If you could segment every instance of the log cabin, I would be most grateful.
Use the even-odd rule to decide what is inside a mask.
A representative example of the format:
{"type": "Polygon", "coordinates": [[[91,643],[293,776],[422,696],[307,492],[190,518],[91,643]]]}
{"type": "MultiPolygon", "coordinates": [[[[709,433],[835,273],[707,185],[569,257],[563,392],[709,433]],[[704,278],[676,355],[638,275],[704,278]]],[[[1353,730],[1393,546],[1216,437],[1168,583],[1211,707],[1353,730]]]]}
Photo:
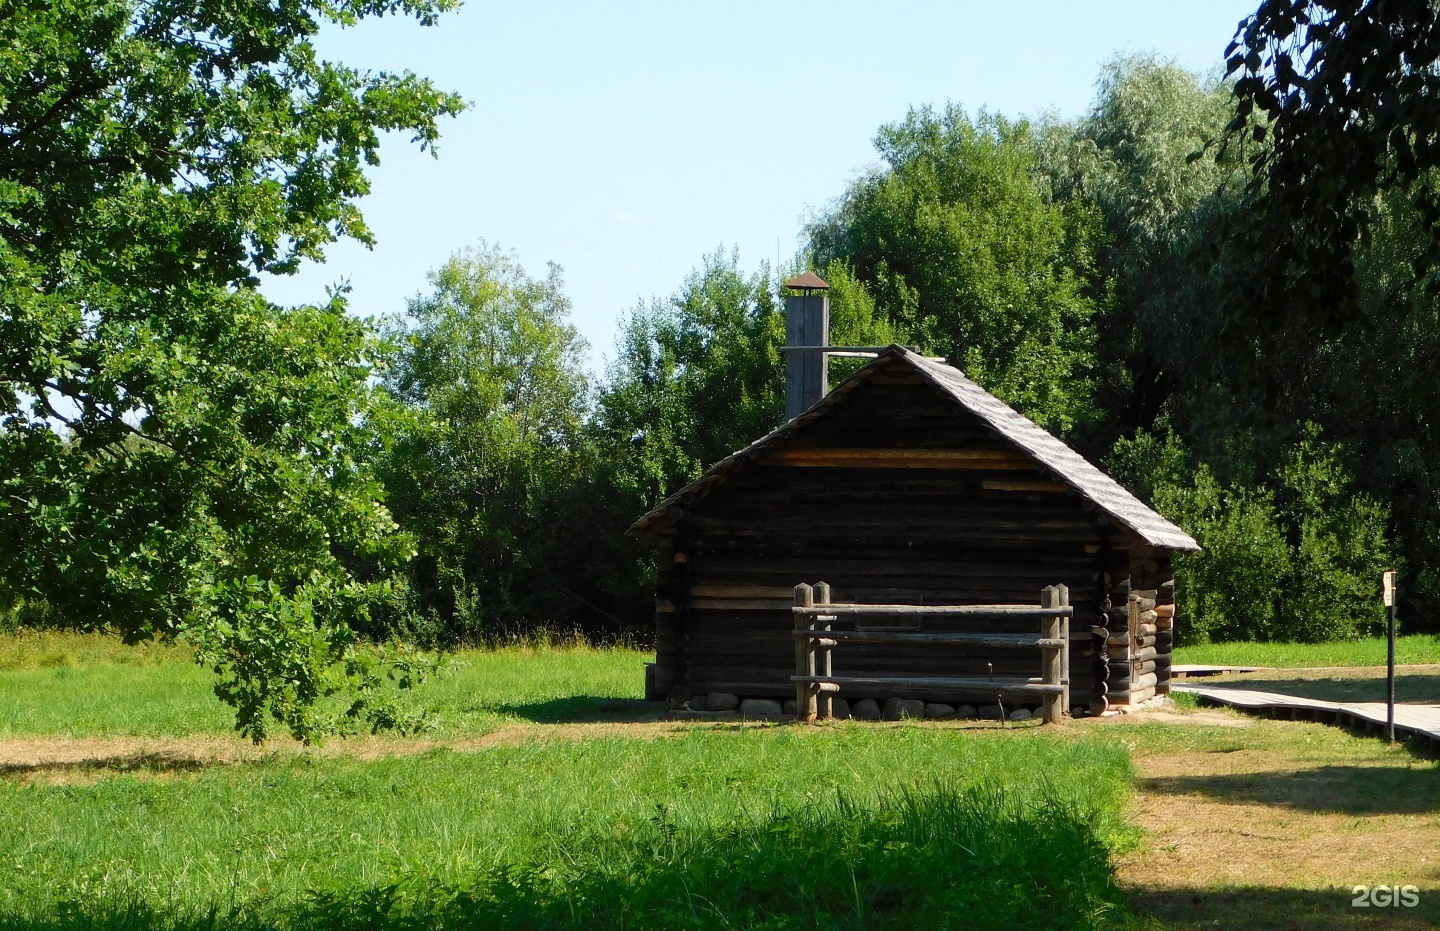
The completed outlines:
{"type": "MultiPolygon", "coordinates": [[[[1045,586],[1067,585],[1074,613],[1069,626],[1069,702],[1075,714],[1139,704],[1168,691],[1175,608],[1173,554],[1198,551],[1196,542],[1066,445],[946,363],[905,347],[829,347],[826,283],[809,273],[786,284],[802,293],[787,299],[787,422],[722,461],[641,517],[630,530],[657,542],[656,661],[647,672],[647,693],[653,700],[711,693],[771,699],[795,695],[795,640],[791,609],[796,584],[827,582],[834,603],[928,605],[1037,604],[1045,586]],[[828,357],[867,353],[874,358],[831,390],[825,383],[828,357]]],[[[1038,667],[1034,651],[960,645],[846,643],[835,655],[847,671],[894,678],[1032,676],[1038,667]]],[[[985,689],[889,688],[845,693],[847,700],[920,699],[929,702],[990,702],[1004,697],[985,689]]],[[[927,630],[1033,632],[1019,621],[960,619],[927,621],[927,630]]]]}

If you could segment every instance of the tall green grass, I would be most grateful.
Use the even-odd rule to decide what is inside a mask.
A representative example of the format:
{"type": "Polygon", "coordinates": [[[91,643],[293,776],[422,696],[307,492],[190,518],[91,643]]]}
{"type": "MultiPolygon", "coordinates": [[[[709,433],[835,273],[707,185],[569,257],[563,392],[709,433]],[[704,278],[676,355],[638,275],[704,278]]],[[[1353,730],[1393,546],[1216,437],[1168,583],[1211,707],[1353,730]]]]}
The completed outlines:
{"type": "Polygon", "coordinates": [[[373,890],[316,895],[299,912],[301,925],[353,929],[406,925],[448,929],[531,928],[664,928],[687,929],[780,928],[911,929],[940,928],[1110,928],[1119,902],[1098,812],[1062,798],[1033,799],[984,783],[961,789],[946,785],[888,793],[871,804],[858,804],[843,792],[800,808],[779,807],[765,816],[699,830],[676,828],[661,815],[626,837],[554,837],[544,855],[503,868],[489,868],[460,884],[432,884],[413,876],[373,890]]]}
{"type": "Polygon", "coordinates": [[[231,927],[584,927],[1103,927],[1120,900],[1111,881],[1109,854],[1129,838],[1120,816],[1130,766],[1119,746],[1034,734],[849,727],[800,734],[792,728],[690,731],[668,739],[529,744],[472,754],[439,751],[418,757],[378,760],[286,758],[186,775],[123,776],[67,785],[0,783],[0,928],[231,927]]]}
{"type": "MultiPolygon", "coordinates": [[[[183,646],[127,646],[109,635],[60,633],[0,636],[0,736],[52,735],[75,736],[174,736],[230,733],[234,714],[213,695],[214,675],[192,663],[183,646]]],[[[650,656],[635,650],[576,647],[509,647],[496,650],[467,650],[451,655],[444,671],[405,698],[408,705],[425,711],[433,736],[481,735],[515,721],[555,721],[598,716],[605,701],[642,698],[644,663],[650,656]]]]}
{"type": "MultiPolygon", "coordinates": [[[[1315,643],[1264,643],[1242,642],[1205,644],[1175,648],[1173,661],[1178,664],[1200,664],[1277,667],[1284,668],[1384,665],[1387,660],[1387,642],[1385,638],[1370,638],[1362,640],[1315,643]]],[[[1440,664],[1440,635],[1417,634],[1397,637],[1397,662],[1404,664],[1440,664]]]]}
{"type": "Polygon", "coordinates": [[[104,665],[151,666],[190,662],[192,653],[183,643],[146,642],[130,645],[113,634],[23,629],[12,633],[0,634],[0,672],[104,665]]]}

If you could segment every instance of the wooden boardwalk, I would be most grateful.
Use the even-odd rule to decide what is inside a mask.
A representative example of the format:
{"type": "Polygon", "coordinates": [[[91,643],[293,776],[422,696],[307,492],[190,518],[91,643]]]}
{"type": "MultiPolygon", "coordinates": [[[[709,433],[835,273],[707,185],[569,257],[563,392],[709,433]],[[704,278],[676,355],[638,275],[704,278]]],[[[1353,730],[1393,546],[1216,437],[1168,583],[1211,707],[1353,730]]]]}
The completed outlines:
{"type": "MultiPolygon", "coordinates": [[[[1350,726],[1368,733],[1384,734],[1388,709],[1384,702],[1336,702],[1240,688],[1174,683],[1171,687],[1172,692],[1189,692],[1208,702],[1250,711],[1264,712],[1272,717],[1319,721],[1350,726]]],[[[1440,705],[1420,704],[1397,704],[1395,711],[1395,728],[1397,736],[1413,736],[1420,744],[1427,744],[1431,752],[1440,753],[1440,705]]]]}

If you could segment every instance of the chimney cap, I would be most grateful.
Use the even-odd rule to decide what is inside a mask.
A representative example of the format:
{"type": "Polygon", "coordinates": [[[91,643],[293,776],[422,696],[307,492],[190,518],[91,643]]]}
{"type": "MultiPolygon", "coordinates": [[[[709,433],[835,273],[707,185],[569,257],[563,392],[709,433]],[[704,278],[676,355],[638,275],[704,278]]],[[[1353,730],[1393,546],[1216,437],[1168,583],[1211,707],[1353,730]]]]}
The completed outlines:
{"type": "Polygon", "coordinates": [[[806,290],[828,290],[831,286],[813,271],[807,271],[785,282],[782,285],[787,288],[806,290]]]}

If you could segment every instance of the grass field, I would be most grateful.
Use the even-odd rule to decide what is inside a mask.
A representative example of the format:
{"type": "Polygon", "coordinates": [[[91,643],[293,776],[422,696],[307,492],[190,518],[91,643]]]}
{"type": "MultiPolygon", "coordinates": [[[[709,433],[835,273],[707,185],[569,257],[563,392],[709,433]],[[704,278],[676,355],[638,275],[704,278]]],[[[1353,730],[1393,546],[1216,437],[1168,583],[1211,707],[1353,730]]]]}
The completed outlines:
{"type": "MultiPolygon", "coordinates": [[[[0,737],[41,734],[79,736],[224,734],[233,730],[233,713],[213,695],[214,675],[192,663],[184,647],[127,647],[112,638],[96,634],[39,633],[0,638],[0,737]]],[[[620,649],[520,648],[471,650],[452,655],[442,674],[428,681],[406,700],[428,712],[430,736],[483,735],[509,723],[524,721],[550,722],[596,716],[607,702],[642,698],[644,652],[620,649]]]]}
{"type": "Polygon", "coordinates": [[[1019,744],[918,729],[898,734],[857,727],[799,736],[791,729],[693,731],[670,739],[558,741],[465,753],[444,750],[387,759],[278,759],[189,775],[156,773],[57,785],[38,782],[0,785],[0,836],[25,839],[5,852],[0,926],[40,927],[78,909],[85,926],[103,926],[125,912],[187,926],[220,909],[226,922],[309,923],[363,925],[378,907],[390,918],[480,926],[502,917],[558,918],[574,908],[578,926],[617,926],[649,914],[646,926],[725,925],[753,909],[774,910],[803,922],[818,914],[833,915],[843,927],[914,926],[936,896],[964,902],[986,927],[1033,923],[1047,898],[1076,912],[1068,927],[1098,927],[1118,896],[1110,883],[1109,854],[1124,838],[1114,803],[1125,794],[1129,763],[1120,748],[1034,739],[1019,744]],[[1017,896],[1013,883],[1022,876],[1036,898],[1017,896]]]}
{"type": "Polygon", "coordinates": [[[1440,924],[1440,768],[1406,750],[1318,724],[1261,720],[1205,708],[1077,721],[1063,728],[980,723],[850,724],[817,728],[667,719],[639,700],[642,653],[577,649],[473,651],[419,694],[437,725],[419,738],[366,738],[309,750],[284,741],[259,750],[226,734],[229,719],[183,650],[126,649],[100,637],[0,638],[0,930],[172,928],[1124,928],[1421,928],[1440,924]],[[1406,912],[1350,908],[1352,884],[1415,883],[1422,903],[1406,912]]]}
{"type": "MultiPolygon", "coordinates": [[[[1311,644],[1291,643],[1222,643],[1180,647],[1174,651],[1174,662],[1178,664],[1201,664],[1274,667],[1279,668],[1358,666],[1384,665],[1387,661],[1387,643],[1384,637],[1359,640],[1311,644]]],[[[1397,637],[1397,664],[1440,664],[1440,635],[1417,634],[1397,637]]]]}
{"type": "Polygon", "coordinates": [[[1027,727],[970,731],[852,726],[817,729],[666,722],[632,711],[642,678],[641,653],[575,649],[474,651],[418,696],[434,713],[438,726],[421,741],[337,742],[321,754],[288,747],[228,764],[143,751],[145,736],[179,737],[209,748],[229,720],[182,651],[126,652],[100,640],[14,640],[0,665],[5,736],[28,745],[103,740],[91,760],[11,768],[0,786],[0,928],[259,927],[952,927],[1025,927],[1108,928],[1130,920],[1113,877],[1113,856],[1134,838],[1121,817],[1131,771],[1124,748],[1027,727]],[[142,751],[115,769],[100,759],[134,739],[142,751]],[[481,740],[502,728],[527,729],[523,740],[481,740]],[[463,742],[426,750],[447,735],[463,742]]]}

